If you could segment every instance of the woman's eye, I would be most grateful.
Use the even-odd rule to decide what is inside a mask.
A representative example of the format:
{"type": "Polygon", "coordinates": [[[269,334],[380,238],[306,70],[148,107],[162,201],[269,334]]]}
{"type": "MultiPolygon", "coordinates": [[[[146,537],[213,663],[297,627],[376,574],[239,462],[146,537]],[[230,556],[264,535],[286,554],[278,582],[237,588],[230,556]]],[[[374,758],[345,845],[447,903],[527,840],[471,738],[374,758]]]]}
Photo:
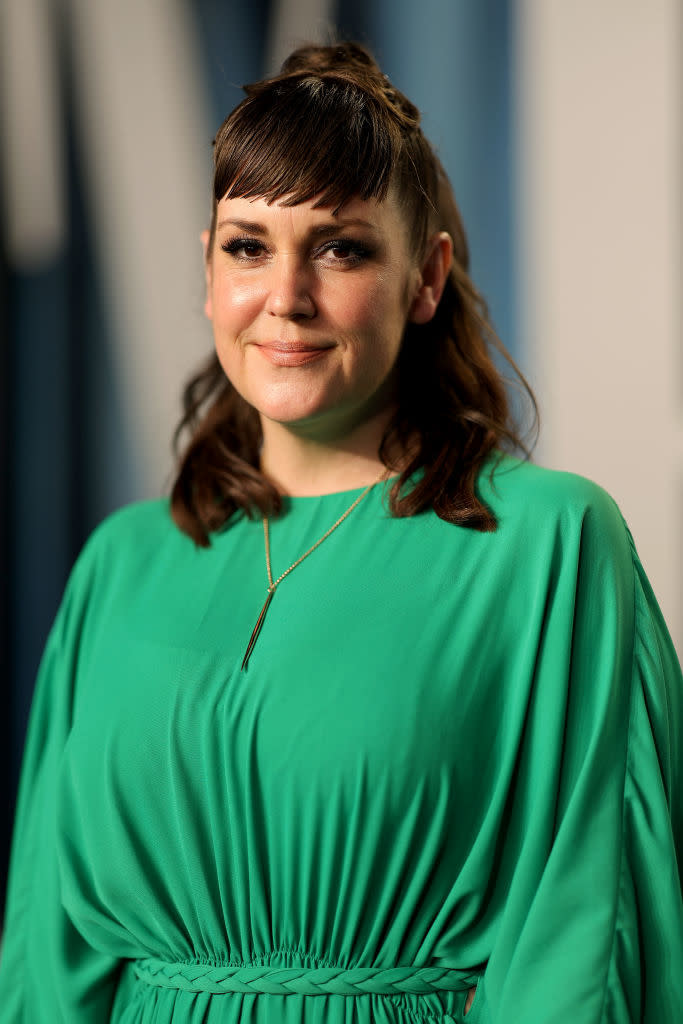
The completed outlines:
{"type": "Polygon", "coordinates": [[[260,258],[264,252],[264,246],[258,240],[249,238],[234,238],[223,244],[221,247],[223,251],[233,256],[246,262],[260,258]]]}
{"type": "MultiPolygon", "coordinates": [[[[370,251],[363,243],[350,239],[345,238],[329,240],[314,251],[313,256],[328,264],[333,264],[346,267],[355,265],[361,262],[370,255],[370,251]]],[[[235,237],[224,242],[221,246],[222,250],[237,260],[245,263],[259,261],[268,255],[268,251],[262,242],[255,238],[247,237],[235,237]]]]}
{"type": "Polygon", "coordinates": [[[346,265],[353,265],[361,262],[370,255],[370,251],[366,246],[361,243],[351,239],[336,239],[327,243],[319,250],[320,254],[330,262],[338,263],[346,265]]]}

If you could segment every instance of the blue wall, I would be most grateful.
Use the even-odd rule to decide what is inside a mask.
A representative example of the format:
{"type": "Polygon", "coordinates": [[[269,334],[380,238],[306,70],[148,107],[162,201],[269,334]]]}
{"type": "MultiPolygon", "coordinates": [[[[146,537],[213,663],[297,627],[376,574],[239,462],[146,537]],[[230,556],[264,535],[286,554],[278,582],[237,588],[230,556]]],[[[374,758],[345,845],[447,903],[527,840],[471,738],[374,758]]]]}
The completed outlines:
{"type": "Polygon", "coordinates": [[[438,150],[450,178],[463,215],[471,251],[473,280],[488,302],[495,328],[514,356],[517,352],[514,261],[513,256],[514,209],[513,104],[512,19],[509,0],[390,0],[347,0],[339,3],[341,33],[369,45],[390,78],[422,110],[424,131],[438,150]]]}

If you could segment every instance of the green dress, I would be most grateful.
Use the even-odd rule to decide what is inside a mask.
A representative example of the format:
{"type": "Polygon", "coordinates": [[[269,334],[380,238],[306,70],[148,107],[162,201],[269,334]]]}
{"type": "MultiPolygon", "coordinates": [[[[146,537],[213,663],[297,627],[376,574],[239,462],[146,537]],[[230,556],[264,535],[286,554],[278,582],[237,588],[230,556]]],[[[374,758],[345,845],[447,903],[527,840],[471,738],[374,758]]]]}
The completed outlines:
{"type": "MultiPolygon", "coordinates": [[[[279,1024],[459,1024],[679,1024],[683,1019],[683,909],[678,865],[683,863],[683,682],[670,640],[619,511],[604,491],[584,479],[507,460],[480,488],[501,522],[497,533],[483,534],[442,522],[432,513],[392,520],[380,485],[278,588],[246,670],[239,666],[267,590],[262,523],[242,517],[200,550],[171,523],[167,501],[137,504],[114,514],[95,531],[76,564],[44,655],[31,720],[18,807],[0,983],[1,1024],[279,1024]],[[464,1017],[467,989],[478,983],[472,1010],[464,1017]]],[[[270,532],[275,577],[324,533],[360,491],[291,499],[270,532]]]]}

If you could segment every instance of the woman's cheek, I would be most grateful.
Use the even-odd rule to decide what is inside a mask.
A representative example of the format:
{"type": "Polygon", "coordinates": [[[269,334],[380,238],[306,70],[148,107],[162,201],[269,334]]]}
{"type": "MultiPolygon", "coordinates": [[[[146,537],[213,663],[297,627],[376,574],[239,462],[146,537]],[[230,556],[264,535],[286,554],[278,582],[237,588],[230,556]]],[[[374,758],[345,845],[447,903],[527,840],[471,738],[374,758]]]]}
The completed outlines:
{"type": "Polygon", "coordinates": [[[242,282],[229,279],[225,279],[216,283],[213,306],[214,319],[226,325],[235,324],[243,325],[256,317],[262,309],[264,298],[264,291],[257,281],[242,282]]]}

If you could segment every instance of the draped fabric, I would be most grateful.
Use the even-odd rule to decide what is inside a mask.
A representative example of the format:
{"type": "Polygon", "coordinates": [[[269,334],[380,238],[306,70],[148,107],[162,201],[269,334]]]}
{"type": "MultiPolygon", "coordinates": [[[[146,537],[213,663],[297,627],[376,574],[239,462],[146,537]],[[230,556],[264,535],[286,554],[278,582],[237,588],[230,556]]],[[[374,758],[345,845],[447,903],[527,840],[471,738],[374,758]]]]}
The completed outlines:
{"type": "MultiPolygon", "coordinates": [[[[476,984],[471,1024],[677,1024],[683,1010],[683,910],[679,866],[683,861],[683,682],[673,648],[627,529],[613,500],[589,481],[506,460],[479,487],[499,519],[498,532],[484,534],[447,524],[430,512],[404,520],[388,516],[383,488],[377,485],[332,534],[279,585],[246,669],[239,666],[267,587],[262,523],[241,517],[200,550],[172,524],[165,500],[132,505],[109,518],[90,538],[72,574],[42,662],[23,773],[0,982],[0,1023],[122,1024],[307,1022],[462,1023],[468,986],[476,984]]],[[[360,491],[286,500],[284,514],[270,525],[275,578],[340,516],[360,491]]]]}

